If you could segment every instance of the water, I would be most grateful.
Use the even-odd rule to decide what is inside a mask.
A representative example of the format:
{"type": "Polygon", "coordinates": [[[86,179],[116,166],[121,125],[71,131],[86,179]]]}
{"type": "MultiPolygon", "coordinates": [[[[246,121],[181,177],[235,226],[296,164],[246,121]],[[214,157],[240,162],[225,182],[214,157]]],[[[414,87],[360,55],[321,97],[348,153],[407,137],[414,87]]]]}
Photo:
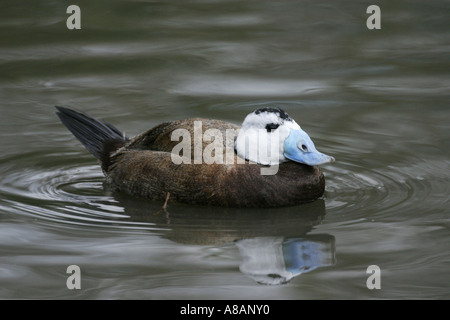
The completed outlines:
{"type": "Polygon", "coordinates": [[[450,34],[448,30],[448,1],[393,1],[381,4],[382,30],[367,30],[365,11],[370,2],[254,1],[177,1],[173,2],[127,1],[80,1],[82,30],[66,29],[67,4],[60,1],[21,2],[2,1],[0,13],[0,134],[1,138],[0,233],[0,299],[335,299],[450,299],[449,161],[450,34]],[[70,105],[114,124],[131,136],[164,121],[200,116],[240,123],[247,113],[258,107],[276,105],[283,108],[310,134],[319,150],[336,158],[336,163],[322,167],[327,181],[325,196],[314,203],[289,208],[249,210],[196,207],[171,202],[165,212],[160,204],[109,193],[103,187],[103,175],[95,160],[56,119],[54,105],[70,105]],[[75,264],[81,268],[81,291],[66,288],[67,266],[75,264]],[[370,264],[381,268],[381,289],[368,290],[366,283],[370,264]]]}

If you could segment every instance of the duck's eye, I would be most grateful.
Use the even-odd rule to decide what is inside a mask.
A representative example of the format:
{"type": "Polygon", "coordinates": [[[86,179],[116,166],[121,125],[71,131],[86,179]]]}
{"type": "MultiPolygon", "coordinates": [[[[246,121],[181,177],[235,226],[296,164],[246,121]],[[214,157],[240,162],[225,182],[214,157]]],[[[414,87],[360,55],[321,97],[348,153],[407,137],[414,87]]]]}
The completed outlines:
{"type": "Polygon", "coordinates": [[[308,152],[308,147],[304,144],[299,144],[298,146],[300,150],[305,151],[303,152],[308,152]]]}
{"type": "Polygon", "coordinates": [[[274,130],[278,128],[279,126],[279,124],[271,123],[269,124],[267,124],[265,128],[266,128],[267,132],[271,132],[269,131],[274,130]]]}

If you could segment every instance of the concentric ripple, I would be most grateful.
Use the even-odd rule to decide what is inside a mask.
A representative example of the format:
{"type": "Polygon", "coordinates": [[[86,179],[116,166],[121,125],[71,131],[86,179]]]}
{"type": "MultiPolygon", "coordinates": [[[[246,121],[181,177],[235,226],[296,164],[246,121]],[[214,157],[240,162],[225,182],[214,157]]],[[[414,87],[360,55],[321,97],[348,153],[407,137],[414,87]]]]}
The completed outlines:
{"type": "Polygon", "coordinates": [[[377,212],[377,219],[381,216],[389,216],[389,219],[395,219],[396,214],[412,208],[416,210],[426,209],[426,203],[433,197],[440,198],[444,201],[448,201],[447,196],[450,190],[445,176],[448,169],[443,161],[429,161],[426,166],[422,163],[409,163],[404,166],[396,165],[391,165],[377,169],[365,169],[364,163],[350,162],[339,163],[335,166],[330,166],[323,170],[327,178],[326,194],[327,200],[327,210],[339,210],[349,215],[362,216],[371,220],[365,213],[369,207],[371,212],[377,212]],[[435,173],[441,171],[445,174],[437,178],[435,173]]]}
{"type": "MultiPolygon", "coordinates": [[[[130,219],[130,215],[119,201],[105,190],[103,185],[104,177],[100,167],[94,164],[88,155],[81,159],[73,154],[59,153],[48,153],[39,150],[39,154],[33,153],[9,156],[0,160],[0,169],[4,172],[0,189],[0,209],[7,214],[17,214],[72,226],[87,226],[104,227],[108,230],[119,228],[123,230],[159,230],[153,222],[149,222],[144,219],[130,219]],[[14,164],[18,158],[39,159],[40,163],[30,163],[25,169],[14,164]]],[[[448,202],[449,187],[448,182],[448,161],[430,160],[425,164],[419,159],[411,159],[403,167],[399,161],[390,165],[382,166],[384,159],[374,159],[381,165],[368,165],[361,161],[339,155],[339,150],[335,150],[334,154],[339,158],[344,159],[323,168],[326,179],[326,191],[325,195],[327,212],[337,212],[347,215],[345,221],[363,219],[375,219],[386,218],[392,220],[400,219],[398,213],[412,209],[427,210],[426,205],[430,200],[448,202]],[[443,172],[443,176],[436,176],[436,172],[443,172]]],[[[161,204],[148,203],[149,212],[157,212],[161,204]]]]}
{"type": "MultiPolygon", "coordinates": [[[[117,201],[105,191],[103,185],[104,177],[99,166],[90,164],[85,165],[67,164],[57,167],[58,159],[64,162],[63,157],[68,155],[53,153],[55,154],[43,154],[39,157],[49,166],[31,166],[27,168],[18,168],[11,164],[17,156],[12,156],[1,160],[0,165],[4,172],[0,189],[1,196],[0,207],[5,213],[18,214],[34,218],[57,222],[73,226],[85,226],[105,227],[109,229],[146,230],[154,229],[151,223],[131,221],[117,201]]],[[[32,155],[22,154],[23,159],[32,155]]]]}

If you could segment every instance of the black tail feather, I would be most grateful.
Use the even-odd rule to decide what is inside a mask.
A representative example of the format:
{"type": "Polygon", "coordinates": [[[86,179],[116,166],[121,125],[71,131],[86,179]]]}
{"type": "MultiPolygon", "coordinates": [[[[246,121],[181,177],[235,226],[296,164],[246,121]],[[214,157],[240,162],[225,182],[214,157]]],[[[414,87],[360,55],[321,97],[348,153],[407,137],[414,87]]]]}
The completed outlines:
{"type": "Polygon", "coordinates": [[[58,106],[56,106],[57,111],[56,113],[62,122],[69,130],[86,148],[86,149],[102,162],[102,167],[107,167],[107,163],[109,163],[109,156],[110,152],[123,146],[128,139],[122,134],[122,132],[109,123],[102,121],[100,121],[84,113],[67,108],[58,106]]]}

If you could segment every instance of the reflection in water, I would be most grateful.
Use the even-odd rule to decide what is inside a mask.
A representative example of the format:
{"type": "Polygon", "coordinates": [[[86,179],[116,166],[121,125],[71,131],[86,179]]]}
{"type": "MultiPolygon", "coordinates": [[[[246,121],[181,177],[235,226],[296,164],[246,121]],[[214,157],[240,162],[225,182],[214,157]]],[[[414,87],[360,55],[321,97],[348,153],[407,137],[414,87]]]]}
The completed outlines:
{"type": "Polygon", "coordinates": [[[125,209],[125,214],[129,215],[131,219],[137,221],[154,223],[163,237],[179,243],[187,244],[208,245],[235,243],[238,249],[242,259],[240,270],[258,283],[272,285],[287,283],[295,277],[301,274],[323,266],[329,266],[335,264],[335,243],[334,236],[326,234],[306,235],[313,227],[321,222],[325,214],[325,206],[324,201],[320,199],[314,202],[295,207],[268,209],[263,210],[253,209],[237,209],[206,207],[196,207],[173,204],[166,210],[160,209],[154,203],[144,202],[122,196],[115,197],[125,209]]]}
{"type": "Polygon", "coordinates": [[[311,271],[319,267],[335,265],[335,241],[333,236],[326,234],[320,235],[306,236],[301,238],[264,237],[240,240],[236,244],[241,254],[243,261],[240,267],[241,271],[259,283],[270,285],[283,284],[288,282],[300,274],[311,271]]]}

